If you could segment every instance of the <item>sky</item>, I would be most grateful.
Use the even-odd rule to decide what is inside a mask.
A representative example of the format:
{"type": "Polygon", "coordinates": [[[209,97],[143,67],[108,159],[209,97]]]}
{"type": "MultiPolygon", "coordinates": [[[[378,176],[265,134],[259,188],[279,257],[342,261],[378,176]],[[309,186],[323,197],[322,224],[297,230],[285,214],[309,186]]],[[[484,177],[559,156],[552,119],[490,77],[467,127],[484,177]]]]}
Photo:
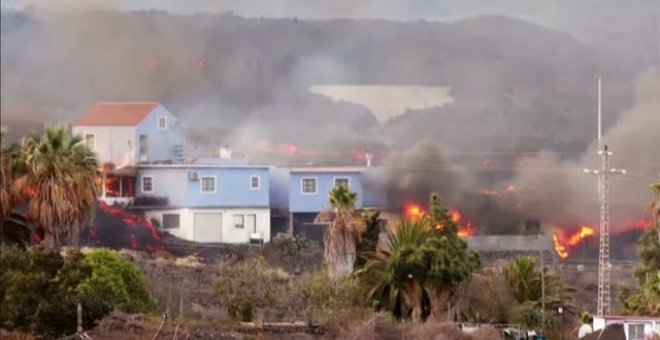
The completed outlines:
{"type": "Polygon", "coordinates": [[[602,13],[606,15],[616,15],[621,6],[631,9],[638,7],[648,9],[650,5],[660,4],[658,0],[533,0],[408,0],[306,0],[0,0],[3,6],[18,7],[30,4],[36,7],[45,7],[65,9],[76,8],[105,8],[133,10],[160,9],[175,13],[186,14],[198,12],[224,12],[231,11],[238,15],[250,17],[295,17],[304,19],[353,18],[373,18],[399,20],[446,20],[483,14],[504,14],[532,20],[546,20],[559,21],[569,13],[576,15],[588,15],[602,13]]]}

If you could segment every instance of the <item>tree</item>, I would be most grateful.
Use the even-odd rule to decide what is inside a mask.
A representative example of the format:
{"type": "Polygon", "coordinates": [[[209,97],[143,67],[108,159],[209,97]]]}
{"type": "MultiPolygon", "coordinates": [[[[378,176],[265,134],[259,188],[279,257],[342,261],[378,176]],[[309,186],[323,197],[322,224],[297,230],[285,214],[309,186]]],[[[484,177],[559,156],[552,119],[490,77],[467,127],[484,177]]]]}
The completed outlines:
{"type": "Polygon", "coordinates": [[[364,220],[362,216],[361,211],[356,209],[355,202],[357,198],[357,194],[351,191],[345,186],[339,186],[332,189],[329,194],[329,207],[318,214],[315,220],[316,223],[329,223],[325,233],[324,240],[325,245],[324,254],[325,260],[331,277],[335,277],[340,274],[348,274],[352,272],[356,256],[356,245],[360,242],[360,238],[364,227],[364,220]]]}
{"type": "Polygon", "coordinates": [[[423,218],[416,220],[404,220],[388,233],[387,245],[381,250],[372,254],[362,270],[358,271],[358,275],[368,288],[368,298],[376,303],[378,307],[388,310],[394,314],[398,314],[397,307],[405,308],[400,315],[405,315],[411,310],[413,323],[421,321],[422,315],[422,301],[425,283],[428,277],[429,260],[437,250],[430,247],[429,239],[433,237],[428,219],[423,218]]]}
{"type": "Polygon", "coordinates": [[[657,196],[656,201],[651,204],[650,209],[653,219],[653,225],[646,229],[641,236],[637,246],[638,254],[641,262],[634,272],[639,282],[639,290],[633,291],[626,287],[622,287],[619,297],[623,307],[622,314],[639,315],[647,315],[660,316],[660,209],[660,183],[652,184],[652,189],[657,196]]]}
{"type": "Polygon", "coordinates": [[[20,192],[16,190],[16,167],[17,149],[15,145],[7,145],[5,139],[5,132],[3,129],[0,133],[0,237],[3,244],[12,244],[24,248],[31,242],[31,232],[24,217],[14,211],[21,199],[20,192]]]}
{"type": "Polygon", "coordinates": [[[460,283],[469,281],[473,272],[479,268],[480,262],[478,254],[467,249],[467,242],[458,236],[458,226],[437,193],[431,193],[429,203],[428,215],[431,225],[431,229],[435,236],[431,241],[433,249],[442,249],[432,259],[429,272],[429,279],[426,286],[431,304],[431,315],[437,319],[446,319],[452,315],[443,316],[453,302],[460,283]]]}
{"type": "Polygon", "coordinates": [[[458,236],[458,226],[450,214],[448,210],[444,205],[440,197],[437,193],[432,193],[430,197],[429,206],[429,215],[433,222],[436,227],[436,231],[440,234],[449,236],[453,238],[458,236]]]}
{"type": "Polygon", "coordinates": [[[574,304],[574,295],[576,291],[573,287],[563,284],[560,276],[543,267],[543,281],[541,277],[541,271],[537,270],[538,258],[534,256],[518,256],[498,272],[508,287],[509,291],[518,303],[510,312],[510,321],[520,322],[530,327],[537,328],[541,326],[541,318],[542,308],[545,303],[546,327],[555,328],[559,321],[555,315],[555,311],[561,306],[564,311],[562,317],[567,318],[576,316],[578,312],[574,304]],[[543,294],[543,283],[545,287],[545,298],[543,294]]]}
{"type": "Polygon", "coordinates": [[[378,307],[390,310],[395,314],[406,315],[410,310],[413,321],[420,321],[422,317],[422,308],[425,303],[430,309],[431,316],[437,319],[444,319],[451,317],[451,313],[444,314],[455,301],[457,291],[461,283],[469,281],[472,274],[480,265],[478,254],[468,250],[466,242],[457,235],[458,227],[442,203],[438,195],[434,193],[430,196],[429,213],[410,220],[404,220],[389,232],[386,248],[371,255],[363,270],[359,271],[359,275],[370,289],[369,297],[376,302],[378,307]],[[397,306],[406,308],[402,311],[397,311],[397,306]]]}
{"type": "Polygon", "coordinates": [[[627,315],[650,316],[660,317],[660,271],[656,271],[655,273],[649,273],[645,276],[639,289],[633,292],[628,287],[623,287],[620,294],[620,299],[623,306],[623,312],[627,315]]]}
{"type": "Polygon", "coordinates": [[[27,215],[28,219],[44,229],[45,236],[44,241],[46,245],[55,246],[72,242],[76,244],[81,225],[88,219],[95,209],[97,192],[95,178],[97,171],[97,162],[93,153],[83,144],[80,136],[70,137],[64,128],[50,128],[46,130],[43,136],[32,135],[24,139],[21,145],[21,157],[28,171],[20,180],[20,187],[29,197],[27,215]]]}
{"type": "Polygon", "coordinates": [[[380,217],[380,212],[376,212],[365,216],[364,221],[365,227],[356,249],[356,257],[354,265],[354,270],[357,270],[363,267],[367,260],[369,255],[377,250],[381,226],[383,221],[380,217]]]}

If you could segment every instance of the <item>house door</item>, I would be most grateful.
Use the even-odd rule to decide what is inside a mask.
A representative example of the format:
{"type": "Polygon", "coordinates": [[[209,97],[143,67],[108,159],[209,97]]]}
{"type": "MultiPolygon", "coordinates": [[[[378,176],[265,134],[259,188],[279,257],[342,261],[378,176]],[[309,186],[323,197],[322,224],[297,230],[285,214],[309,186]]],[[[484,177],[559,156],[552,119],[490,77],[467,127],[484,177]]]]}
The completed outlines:
{"type": "Polygon", "coordinates": [[[222,242],[222,213],[194,213],[194,241],[208,243],[213,243],[222,242]]]}
{"type": "Polygon", "coordinates": [[[148,147],[149,149],[148,143],[149,143],[147,135],[139,135],[139,152],[138,156],[139,162],[147,162],[149,161],[148,156],[148,147]]]}

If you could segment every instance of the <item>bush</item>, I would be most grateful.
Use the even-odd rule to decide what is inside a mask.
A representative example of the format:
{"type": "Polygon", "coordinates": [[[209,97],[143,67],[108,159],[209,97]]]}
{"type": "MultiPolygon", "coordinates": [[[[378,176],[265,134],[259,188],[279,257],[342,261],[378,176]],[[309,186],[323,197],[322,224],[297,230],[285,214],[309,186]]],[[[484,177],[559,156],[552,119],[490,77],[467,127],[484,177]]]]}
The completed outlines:
{"type": "Polygon", "coordinates": [[[306,252],[311,252],[319,250],[317,243],[297,235],[290,236],[288,235],[280,234],[275,237],[270,243],[277,248],[282,254],[292,256],[298,255],[299,253],[306,252]]]}
{"type": "Polygon", "coordinates": [[[127,261],[110,251],[95,251],[86,256],[77,250],[67,250],[61,253],[51,250],[32,248],[27,251],[20,251],[16,249],[3,248],[0,259],[0,328],[11,331],[18,330],[40,335],[57,336],[74,333],[77,325],[77,304],[81,302],[83,309],[83,327],[88,328],[114,308],[146,312],[153,303],[146,289],[140,273],[127,261]]]}
{"type": "Polygon", "coordinates": [[[141,272],[130,262],[114,251],[103,249],[98,249],[91,252],[84,257],[84,263],[91,268],[91,276],[82,282],[78,288],[83,298],[93,303],[95,308],[106,314],[115,309],[130,313],[143,312],[150,312],[156,304],[151,297],[141,272]]]}
{"type": "Polygon", "coordinates": [[[79,284],[91,274],[91,268],[87,267],[81,260],[83,256],[79,251],[70,251],[64,256],[57,252],[38,248],[33,248],[28,251],[4,248],[1,256],[0,289],[0,318],[1,328],[9,330],[19,330],[36,334],[51,335],[61,335],[75,332],[76,325],[76,307],[78,300],[76,289],[79,284]]]}
{"type": "Polygon", "coordinates": [[[332,318],[335,314],[349,311],[353,308],[361,308],[364,295],[353,278],[344,278],[331,280],[326,270],[320,270],[312,274],[305,274],[298,276],[288,274],[281,269],[272,267],[262,258],[250,258],[235,264],[224,264],[220,267],[217,291],[220,302],[230,316],[241,321],[252,321],[258,315],[270,321],[295,321],[324,322],[332,318]]]}

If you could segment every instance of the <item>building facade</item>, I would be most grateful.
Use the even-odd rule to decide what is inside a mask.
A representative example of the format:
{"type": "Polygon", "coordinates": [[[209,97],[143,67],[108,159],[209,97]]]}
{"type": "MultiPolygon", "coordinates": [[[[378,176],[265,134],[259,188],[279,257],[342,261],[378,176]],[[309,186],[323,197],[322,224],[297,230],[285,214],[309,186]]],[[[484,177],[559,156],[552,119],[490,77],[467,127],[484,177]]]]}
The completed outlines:
{"type": "Polygon", "coordinates": [[[652,339],[660,337],[660,318],[656,317],[634,316],[609,316],[599,317],[597,316],[593,318],[593,330],[598,331],[602,330],[611,325],[618,324],[623,325],[623,329],[627,340],[641,340],[652,339]]]}
{"type": "Polygon", "coordinates": [[[145,217],[153,221],[163,230],[182,239],[206,243],[233,243],[268,242],[270,238],[269,177],[269,168],[264,166],[242,166],[191,164],[180,165],[139,165],[139,184],[136,191],[138,199],[134,202],[134,206],[144,211],[145,217]]]}
{"type": "Polygon", "coordinates": [[[81,136],[86,144],[96,155],[101,167],[101,175],[98,181],[101,200],[109,204],[130,204],[135,194],[136,166],[141,164],[164,163],[183,163],[183,132],[176,117],[158,103],[152,102],[102,102],[97,104],[73,123],[72,128],[72,134],[81,136]]]}
{"type": "Polygon", "coordinates": [[[269,167],[249,166],[242,160],[231,159],[231,152],[225,146],[215,158],[187,159],[184,154],[183,132],[177,118],[161,105],[153,102],[107,102],[97,104],[72,124],[72,133],[81,136],[87,145],[97,156],[100,166],[100,175],[97,180],[101,200],[110,205],[120,204],[142,213],[163,231],[186,240],[208,243],[233,243],[266,242],[270,240],[269,167]]]}
{"type": "Polygon", "coordinates": [[[364,167],[304,167],[300,168],[282,168],[273,170],[272,174],[271,195],[271,207],[278,213],[273,213],[273,234],[281,233],[294,234],[313,240],[322,245],[324,233],[327,225],[313,221],[319,213],[329,207],[329,194],[332,189],[338,186],[347,186],[351,191],[356,193],[356,208],[379,209],[385,206],[384,195],[379,195],[369,183],[369,176],[378,172],[378,168],[364,167]]]}

